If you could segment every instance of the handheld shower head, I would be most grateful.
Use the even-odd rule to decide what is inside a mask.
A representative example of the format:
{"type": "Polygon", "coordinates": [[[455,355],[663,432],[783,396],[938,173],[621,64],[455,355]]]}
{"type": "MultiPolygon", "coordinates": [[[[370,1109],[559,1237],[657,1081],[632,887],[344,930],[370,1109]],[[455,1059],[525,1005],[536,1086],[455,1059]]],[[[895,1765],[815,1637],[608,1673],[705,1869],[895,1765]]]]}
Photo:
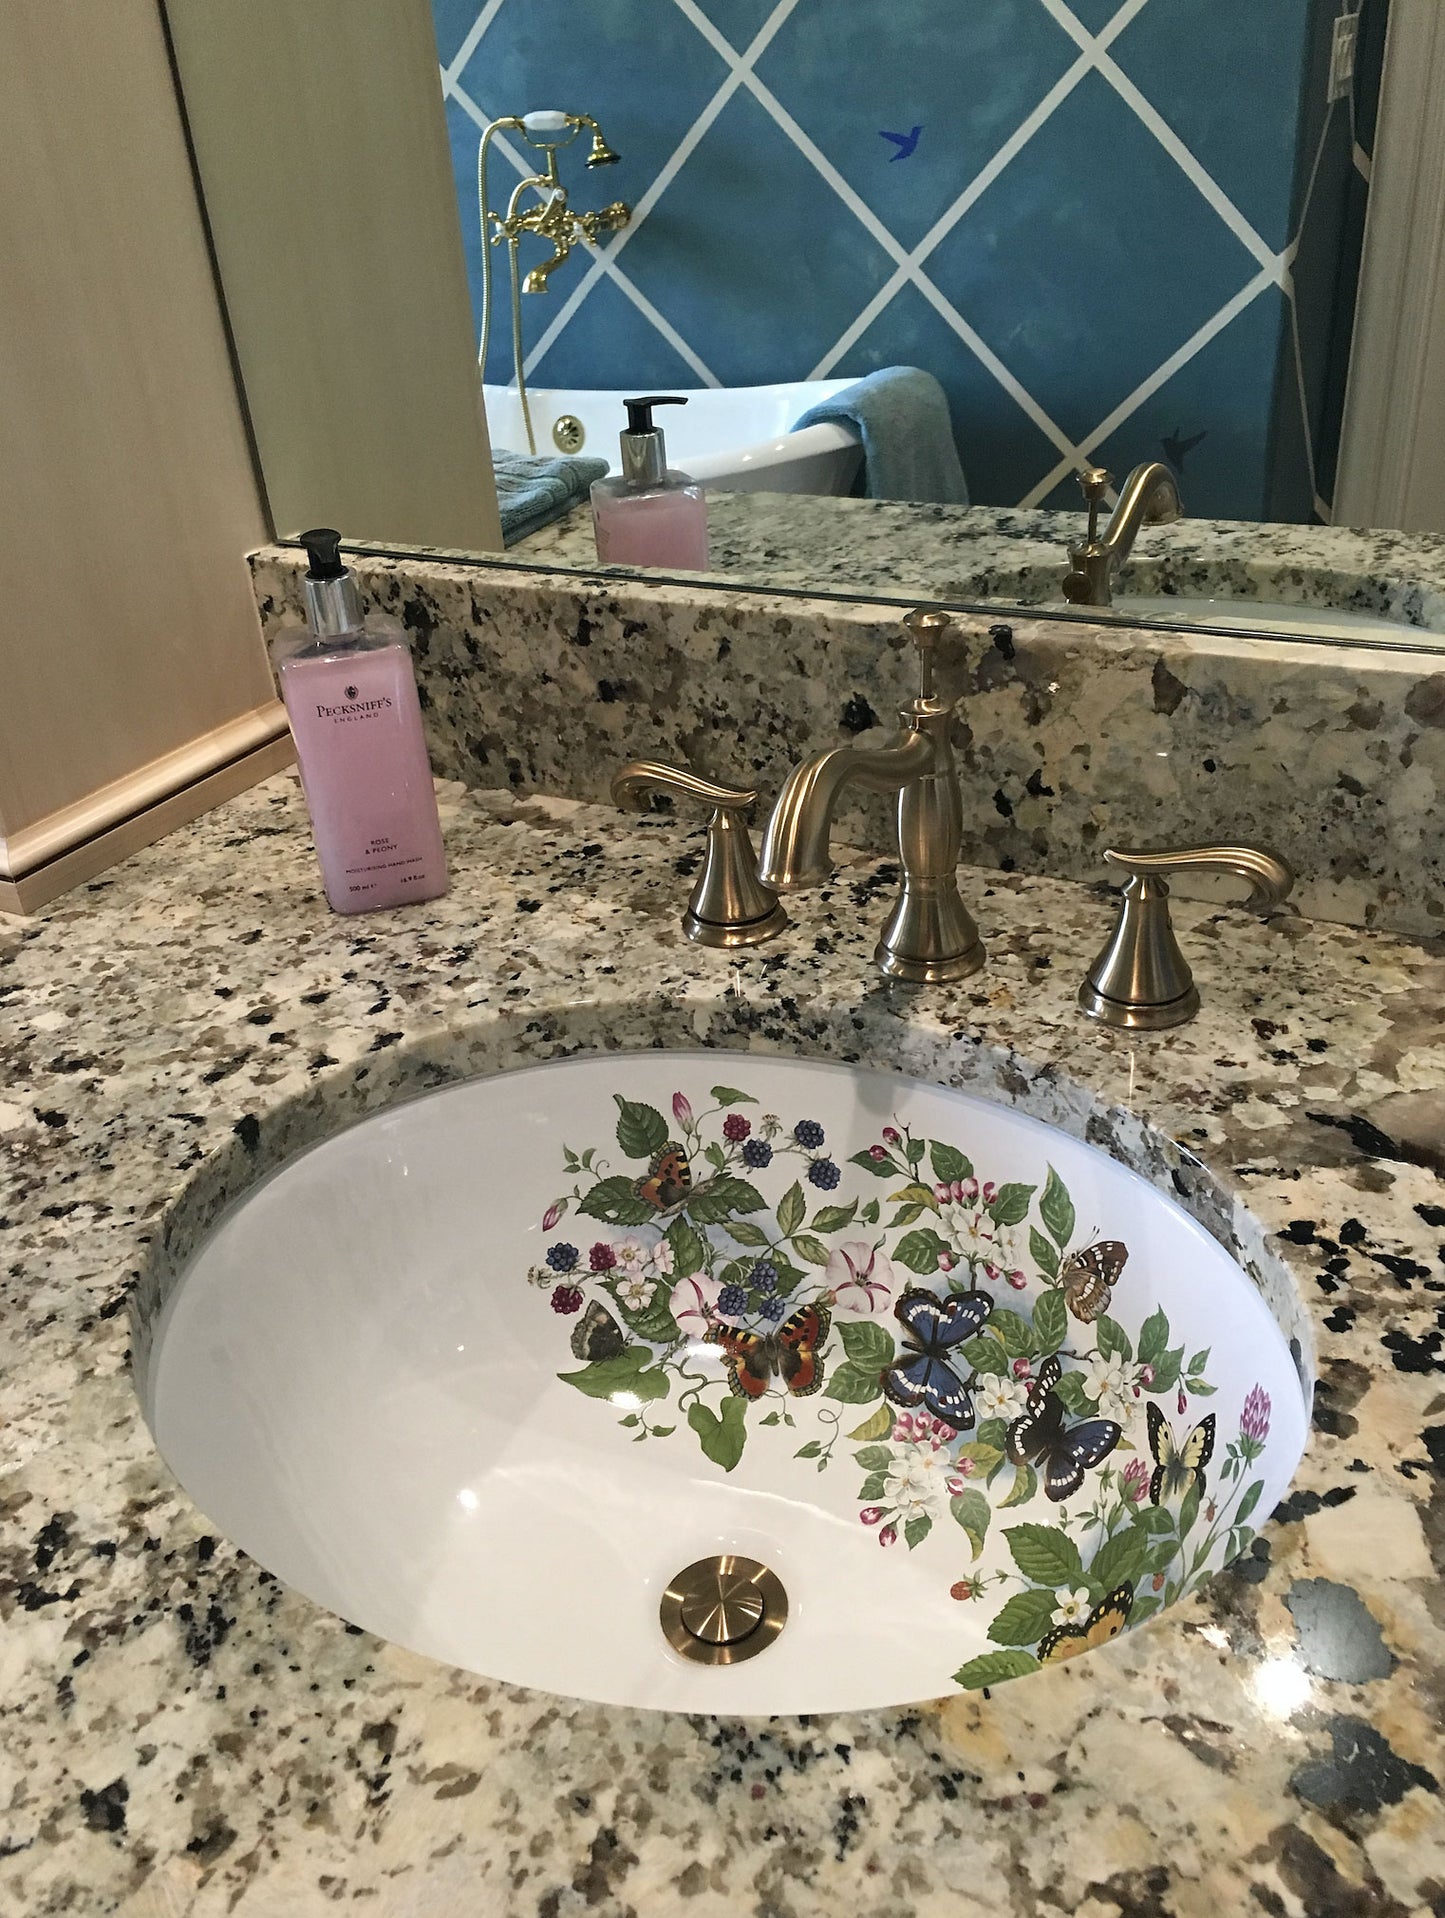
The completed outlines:
{"type": "Polygon", "coordinates": [[[588,168],[592,168],[617,163],[621,156],[608,146],[599,129],[594,129],[594,133],[591,148],[585,163],[588,168]]]}

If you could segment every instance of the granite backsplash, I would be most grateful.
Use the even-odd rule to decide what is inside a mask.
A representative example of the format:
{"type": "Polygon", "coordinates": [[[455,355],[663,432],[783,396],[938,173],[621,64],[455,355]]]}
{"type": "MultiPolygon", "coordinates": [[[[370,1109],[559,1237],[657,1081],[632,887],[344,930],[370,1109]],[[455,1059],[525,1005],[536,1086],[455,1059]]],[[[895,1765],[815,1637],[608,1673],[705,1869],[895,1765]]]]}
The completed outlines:
{"type": "MultiPolygon", "coordinates": [[[[1083,880],[1102,878],[1105,847],[1247,841],[1272,846],[1296,868],[1298,908],[1308,916],[1422,936],[1445,927],[1445,670],[1426,653],[1106,627],[1040,618],[964,616],[943,667],[946,687],[959,695],[960,766],[964,789],[964,863],[1083,880]]],[[[912,687],[912,663],[887,643],[898,634],[897,611],[873,604],[694,585],[610,579],[418,558],[353,558],[368,604],[402,619],[412,640],[435,772],[471,784],[605,802],[614,768],[632,756],[674,759],[722,781],[756,785],[768,804],[798,758],[887,724],[912,687]]],[[[300,617],[300,553],[272,546],[251,559],[264,628],[300,617]]],[[[888,808],[872,799],[839,817],[839,836],[868,850],[890,850],[888,808]]]]}

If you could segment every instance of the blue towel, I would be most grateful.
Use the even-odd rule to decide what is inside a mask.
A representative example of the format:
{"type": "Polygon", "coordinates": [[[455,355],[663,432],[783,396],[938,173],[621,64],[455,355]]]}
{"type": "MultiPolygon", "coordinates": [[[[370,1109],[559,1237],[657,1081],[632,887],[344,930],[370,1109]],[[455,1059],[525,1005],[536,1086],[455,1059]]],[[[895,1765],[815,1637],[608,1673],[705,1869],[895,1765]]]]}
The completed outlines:
{"type": "Polygon", "coordinates": [[[533,456],[493,448],[493,464],[504,545],[510,546],[559,518],[585,496],[593,481],[607,473],[608,463],[603,459],[533,456]]]}
{"type": "Polygon", "coordinates": [[[934,375],[912,367],[880,369],[811,408],[796,422],[794,430],[829,421],[856,427],[864,447],[863,494],[869,498],[968,505],[968,491],[956,448],[946,394],[934,375]]]}

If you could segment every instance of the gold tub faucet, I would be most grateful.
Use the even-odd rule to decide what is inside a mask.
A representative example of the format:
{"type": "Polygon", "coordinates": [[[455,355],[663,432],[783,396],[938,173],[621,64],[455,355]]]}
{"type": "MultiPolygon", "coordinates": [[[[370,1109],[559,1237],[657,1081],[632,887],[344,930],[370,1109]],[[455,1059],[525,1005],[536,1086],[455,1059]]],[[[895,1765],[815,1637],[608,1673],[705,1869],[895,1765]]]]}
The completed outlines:
{"type": "Polygon", "coordinates": [[[1115,570],[1127,560],[1142,523],[1170,523],[1182,517],[1183,508],[1174,474],[1161,461],[1139,464],[1127,477],[1105,531],[1098,533],[1099,506],[1113,479],[1103,468],[1088,468],[1080,474],[1080,484],[1089,508],[1088,532],[1084,545],[1067,549],[1071,568],[1063,580],[1064,597],[1071,603],[1105,608],[1113,604],[1112,582],[1115,570]]]}

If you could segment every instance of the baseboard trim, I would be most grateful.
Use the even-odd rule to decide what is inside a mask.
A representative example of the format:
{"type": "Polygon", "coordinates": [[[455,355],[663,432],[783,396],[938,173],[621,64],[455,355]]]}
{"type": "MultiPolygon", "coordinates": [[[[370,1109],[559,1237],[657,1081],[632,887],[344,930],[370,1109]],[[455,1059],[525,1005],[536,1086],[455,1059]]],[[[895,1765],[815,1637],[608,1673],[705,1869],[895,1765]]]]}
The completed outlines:
{"type": "Polygon", "coordinates": [[[0,912],[30,915],[66,892],[96,877],[99,873],[293,762],[294,748],[289,732],[282,732],[163,797],[16,878],[0,876],[0,912]]]}

